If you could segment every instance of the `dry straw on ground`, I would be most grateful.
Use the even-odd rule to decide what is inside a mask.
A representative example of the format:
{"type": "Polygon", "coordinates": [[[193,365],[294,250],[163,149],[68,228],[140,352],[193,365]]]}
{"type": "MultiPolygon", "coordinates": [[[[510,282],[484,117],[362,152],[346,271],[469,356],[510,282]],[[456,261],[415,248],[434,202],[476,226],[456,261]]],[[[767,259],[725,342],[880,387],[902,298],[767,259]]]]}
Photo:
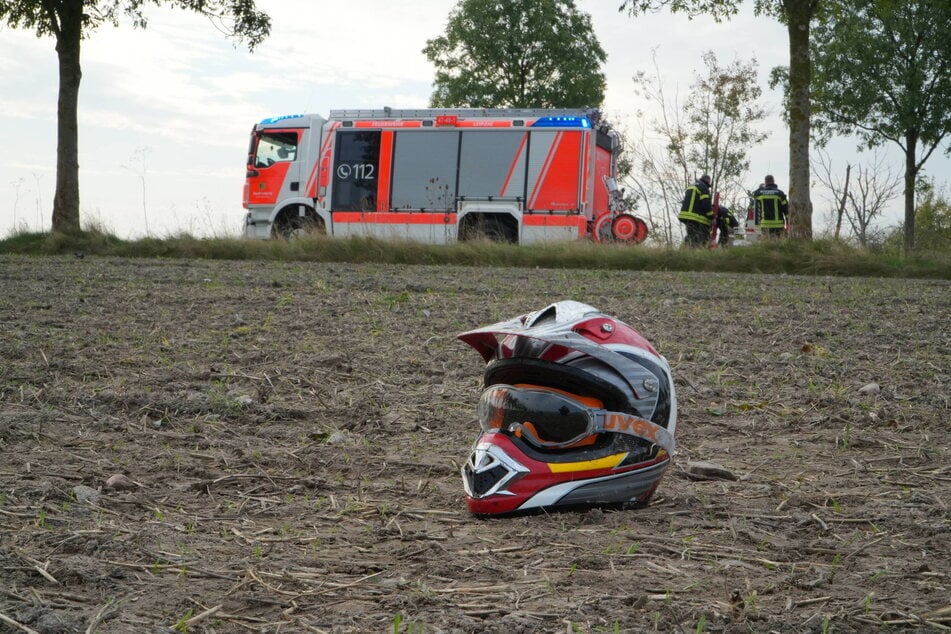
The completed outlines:
{"type": "Polygon", "coordinates": [[[937,631],[949,628],[949,338],[951,284],[931,281],[327,264],[2,257],[0,357],[0,632],[507,632],[773,631],[788,632],[937,631]],[[472,413],[479,383],[479,356],[454,339],[456,333],[566,298],[590,303],[635,325],[671,361],[680,397],[679,454],[650,506],[634,511],[595,510],[487,521],[466,514],[458,470],[475,435],[472,413]],[[706,462],[724,470],[698,478],[687,465],[706,462]]]}

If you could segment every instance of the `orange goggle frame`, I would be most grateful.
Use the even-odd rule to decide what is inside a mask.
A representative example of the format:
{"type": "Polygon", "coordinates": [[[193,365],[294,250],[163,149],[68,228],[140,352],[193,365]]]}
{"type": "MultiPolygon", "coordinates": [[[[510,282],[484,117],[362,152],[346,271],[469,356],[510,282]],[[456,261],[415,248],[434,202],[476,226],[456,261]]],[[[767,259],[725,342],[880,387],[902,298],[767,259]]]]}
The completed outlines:
{"type": "Polygon", "coordinates": [[[477,407],[477,416],[482,429],[488,433],[506,431],[522,438],[539,448],[550,449],[562,449],[581,444],[589,436],[602,433],[620,433],[636,437],[656,445],[671,453],[674,446],[673,436],[664,428],[644,418],[631,414],[606,410],[600,407],[601,403],[595,399],[574,395],[554,389],[537,386],[520,386],[497,384],[484,389],[477,407]]]}

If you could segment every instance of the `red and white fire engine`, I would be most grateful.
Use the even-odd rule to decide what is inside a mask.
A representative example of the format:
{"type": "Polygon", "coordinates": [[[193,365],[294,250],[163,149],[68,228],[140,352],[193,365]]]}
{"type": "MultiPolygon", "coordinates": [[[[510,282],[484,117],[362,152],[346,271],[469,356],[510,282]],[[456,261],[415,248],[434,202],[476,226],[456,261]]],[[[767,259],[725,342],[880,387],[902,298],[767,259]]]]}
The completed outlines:
{"type": "Polygon", "coordinates": [[[312,230],[336,237],[365,236],[384,239],[398,238],[439,244],[482,237],[521,244],[585,238],[601,241],[641,242],[647,235],[647,224],[627,212],[617,184],[618,135],[595,110],[485,109],[386,110],[334,110],[328,118],[313,114],[269,118],[255,125],[251,133],[243,204],[247,211],[244,234],[256,238],[287,237],[312,230]]]}

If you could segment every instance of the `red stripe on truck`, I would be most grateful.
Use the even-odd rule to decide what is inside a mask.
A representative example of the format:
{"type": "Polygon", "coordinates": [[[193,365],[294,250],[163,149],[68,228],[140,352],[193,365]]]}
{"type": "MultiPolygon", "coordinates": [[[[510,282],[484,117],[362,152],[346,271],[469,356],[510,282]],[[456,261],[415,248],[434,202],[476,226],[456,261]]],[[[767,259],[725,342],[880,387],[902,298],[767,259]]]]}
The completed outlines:
{"type": "Polygon", "coordinates": [[[334,223],[384,224],[442,225],[455,224],[457,217],[456,213],[426,212],[361,212],[339,211],[331,213],[334,223]]]}

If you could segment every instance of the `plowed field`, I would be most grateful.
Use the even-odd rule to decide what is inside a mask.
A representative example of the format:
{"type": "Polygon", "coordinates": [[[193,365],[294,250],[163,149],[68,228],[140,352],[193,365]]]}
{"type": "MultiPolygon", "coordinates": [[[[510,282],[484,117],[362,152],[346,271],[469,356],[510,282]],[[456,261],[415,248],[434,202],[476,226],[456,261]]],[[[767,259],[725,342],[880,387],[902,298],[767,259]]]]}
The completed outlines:
{"type": "Polygon", "coordinates": [[[0,257],[0,632],[663,632],[847,632],[944,630],[951,627],[951,483],[949,415],[951,283],[935,281],[744,275],[51,257],[0,257]],[[459,472],[473,440],[482,359],[454,337],[461,331],[543,307],[558,299],[582,300],[633,325],[670,360],[679,397],[678,453],[652,502],[640,510],[598,510],[482,520],[467,514],[459,472]],[[735,479],[693,479],[687,467],[697,461],[716,462],[735,479]]]}

